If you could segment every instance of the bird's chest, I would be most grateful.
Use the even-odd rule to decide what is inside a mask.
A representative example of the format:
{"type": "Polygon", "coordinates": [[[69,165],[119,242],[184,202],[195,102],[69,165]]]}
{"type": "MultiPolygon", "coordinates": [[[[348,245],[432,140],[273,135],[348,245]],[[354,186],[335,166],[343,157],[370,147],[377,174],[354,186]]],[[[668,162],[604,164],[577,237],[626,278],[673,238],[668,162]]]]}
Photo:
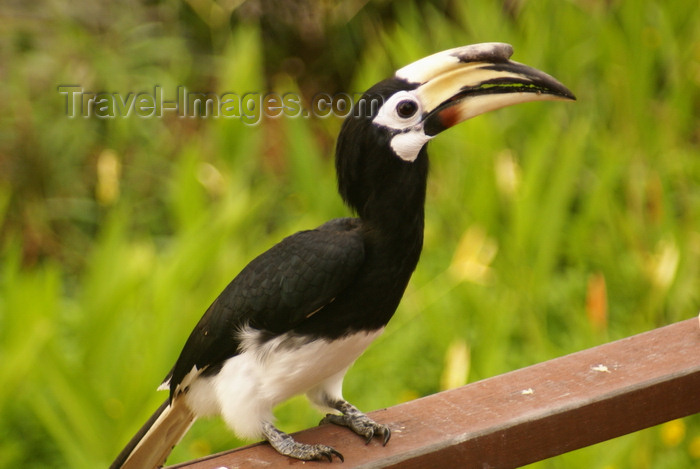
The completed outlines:
{"type": "Polygon", "coordinates": [[[382,329],[369,332],[359,332],[331,340],[322,338],[312,339],[291,333],[286,333],[262,343],[258,342],[246,348],[244,352],[228,360],[216,378],[220,385],[231,387],[224,394],[230,399],[237,395],[242,402],[252,399],[265,402],[272,406],[287,399],[291,396],[305,392],[338,374],[343,374],[382,331],[382,329]]]}
{"type": "Polygon", "coordinates": [[[318,335],[331,338],[345,335],[354,331],[373,331],[384,327],[396,311],[415,266],[415,262],[409,259],[400,261],[406,263],[403,267],[397,263],[378,263],[368,266],[354,282],[331,302],[316,314],[308,319],[298,330],[303,333],[318,335]]]}

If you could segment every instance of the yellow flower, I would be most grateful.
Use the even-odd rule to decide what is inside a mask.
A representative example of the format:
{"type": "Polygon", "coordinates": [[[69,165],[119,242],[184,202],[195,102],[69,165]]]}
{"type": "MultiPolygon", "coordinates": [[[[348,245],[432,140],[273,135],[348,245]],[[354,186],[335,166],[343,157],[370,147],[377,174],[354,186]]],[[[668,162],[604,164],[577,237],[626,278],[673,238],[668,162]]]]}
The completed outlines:
{"type": "Polygon", "coordinates": [[[689,452],[692,457],[696,459],[700,459],[700,436],[697,436],[693,437],[689,445],[689,452]]]}
{"type": "Polygon", "coordinates": [[[664,445],[668,447],[676,447],[682,442],[685,436],[686,426],[682,420],[673,420],[661,425],[660,432],[661,439],[664,445]]]}

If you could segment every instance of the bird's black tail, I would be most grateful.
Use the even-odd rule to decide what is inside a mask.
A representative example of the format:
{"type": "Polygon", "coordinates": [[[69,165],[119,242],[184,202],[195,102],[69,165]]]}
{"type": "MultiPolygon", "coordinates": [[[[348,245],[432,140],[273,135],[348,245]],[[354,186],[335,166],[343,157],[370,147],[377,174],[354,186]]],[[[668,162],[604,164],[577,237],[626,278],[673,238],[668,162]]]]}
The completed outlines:
{"type": "Polygon", "coordinates": [[[110,469],[154,469],[162,466],[173,448],[184,435],[195,420],[195,416],[182,400],[175,400],[172,404],[167,400],[159,407],[128,443],[110,466],[110,469]]]}

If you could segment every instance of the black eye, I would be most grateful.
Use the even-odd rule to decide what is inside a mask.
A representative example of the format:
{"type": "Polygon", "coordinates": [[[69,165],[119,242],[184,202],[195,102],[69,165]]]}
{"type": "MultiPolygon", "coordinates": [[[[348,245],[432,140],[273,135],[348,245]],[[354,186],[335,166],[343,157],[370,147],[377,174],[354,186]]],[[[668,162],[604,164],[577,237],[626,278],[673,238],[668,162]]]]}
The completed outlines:
{"type": "Polygon", "coordinates": [[[399,117],[404,118],[408,118],[414,115],[418,108],[417,104],[413,101],[409,100],[403,100],[397,104],[396,110],[399,117]]]}

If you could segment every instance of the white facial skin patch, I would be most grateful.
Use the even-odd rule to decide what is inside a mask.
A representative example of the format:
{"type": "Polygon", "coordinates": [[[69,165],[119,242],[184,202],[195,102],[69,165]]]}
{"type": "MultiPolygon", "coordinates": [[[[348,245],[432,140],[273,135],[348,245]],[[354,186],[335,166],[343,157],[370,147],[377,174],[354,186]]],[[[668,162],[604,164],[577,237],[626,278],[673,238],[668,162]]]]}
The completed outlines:
{"type": "Polygon", "coordinates": [[[412,162],[416,159],[420,151],[423,147],[432,137],[425,135],[422,126],[420,126],[419,130],[413,130],[409,132],[395,135],[391,140],[390,145],[394,151],[402,160],[412,162]]]}

